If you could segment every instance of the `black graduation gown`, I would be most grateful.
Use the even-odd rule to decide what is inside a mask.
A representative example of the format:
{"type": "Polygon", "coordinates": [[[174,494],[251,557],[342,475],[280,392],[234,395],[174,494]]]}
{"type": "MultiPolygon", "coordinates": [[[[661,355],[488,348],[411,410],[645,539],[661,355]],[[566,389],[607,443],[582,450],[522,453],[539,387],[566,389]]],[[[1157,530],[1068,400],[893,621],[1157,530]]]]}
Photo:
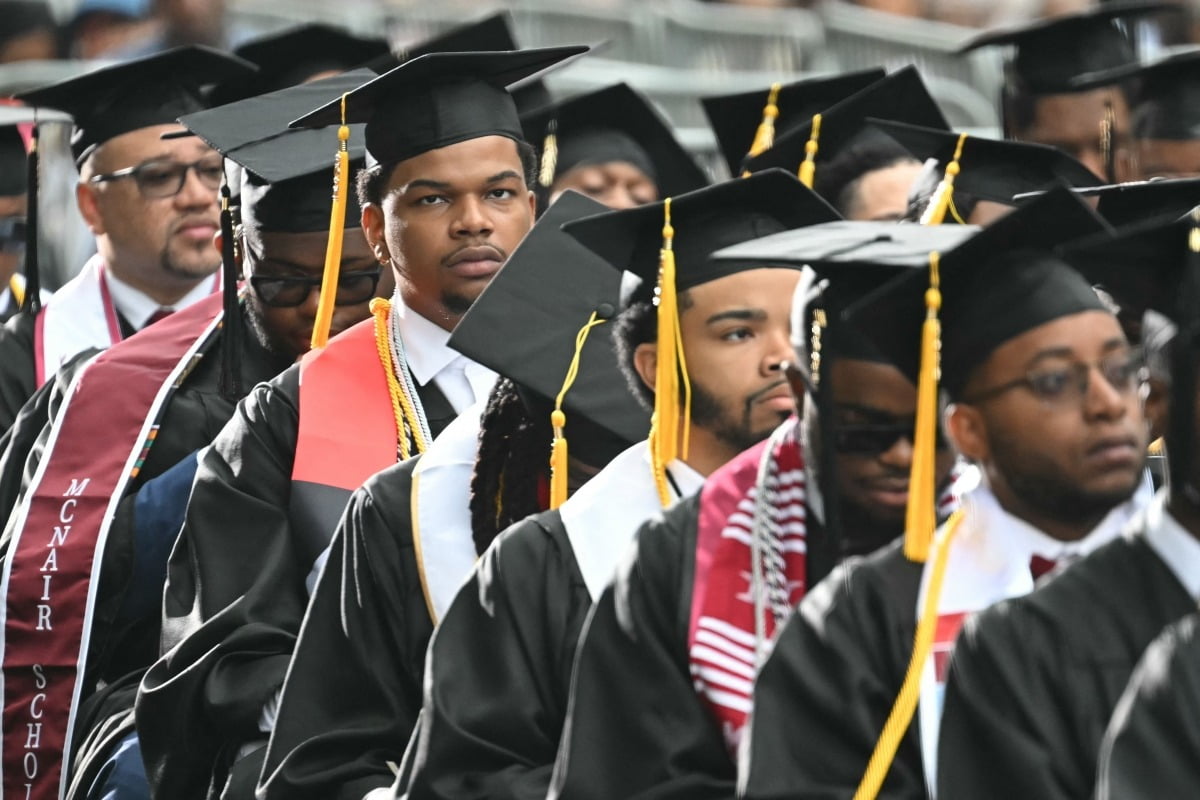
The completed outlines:
{"type": "Polygon", "coordinates": [[[599,597],[580,645],[573,681],[570,710],[551,796],[566,798],[733,798],[736,774],[718,724],[699,700],[689,673],[687,645],[700,495],[693,495],[638,529],[635,559],[624,558],[615,580],[599,597]]]}
{"type": "Polygon", "coordinates": [[[1013,798],[1033,800],[1084,799],[1093,795],[1099,747],[1114,707],[1143,651],[1165,626],[1195,609],[1195,602],[1141,535],[1119,537],[1049,579],[1029,595],[997,604],[969,620],[957,640],[948,675],[938,757],[938,796],[943,800],[1013,798]]]}
{"type": "MultiPolygon", "coordinates": [[[[742,765],[746,799],[763,800],[778,798],[849,798],[854,794],[901,686],[911,655],[916,625],[916,606],[923,565],[905,559],[901,540],[869,556],[847,560],[807,595],[782,630],[756,681],[748,747],[742,765]]],[[[918,720],[913,718],[878,797],[913,798],[926,796],[918,720]]]]}
{"type": "Polygon", "coordinates": [[[1097,785],[1097,800],[1120,800],[1124,798],[1183,798],[1196,795],[1200,788],[1200,615],[1193,614],[1166,629],[1147,650],[1113,715],[1102,750],[1097,785]]]}
{"type": "Polygon", "coordinates": [[[399,783],[410,799],[451,798],[455,800],[518,798],[542,800],[546,794],[567,708],[572,660],[591,599],[558,512],[549,510],[514,525],[497,537],[446,611],[430,643],[427,666],[431,679],[426,682],[422,711],[399,783]]]}
{"type": "Polygon", "coordinates": [[[353,494],[331,544],[329,558],[316,585],[295,650],[265,762],[265,797],[295,800],[306,798],[359,800],[371,789],[389,786],[395,777],[387,762],[400,763],[421,706],[425,651],[434,627],[424,597],[411,530],[411,477],[419,456],[376,474],[353,494]]]}
{"type": "MultiPolygon", "coordinates": [[[[252,390],[202,456],[180,535],[171,555],[164,597],[161,659],[146,673],[137,702],[137,725],[151,786],[156,795],[174,800],[220,792],[243,746],[267,741],[259,723],[265,705],[281,687],[309,599],[305,581],[322,548],[293,535],[289,514],[291,479],[298,433],[299,365],[252,390]]],[[[418,390],[435,436],[454,416],[450,406],[432,381],[418,390]]],[[[258,773],[238,776],[253,785],[258,773]]]]}
{"type": "Polygon", "coordinates": [[[6,430],[12,425],[24,403],[31,397],[36,389],[36,378],[34,356],[34,317],[22,311],[9,319],[0,330],[0,431],[6,430]]]}

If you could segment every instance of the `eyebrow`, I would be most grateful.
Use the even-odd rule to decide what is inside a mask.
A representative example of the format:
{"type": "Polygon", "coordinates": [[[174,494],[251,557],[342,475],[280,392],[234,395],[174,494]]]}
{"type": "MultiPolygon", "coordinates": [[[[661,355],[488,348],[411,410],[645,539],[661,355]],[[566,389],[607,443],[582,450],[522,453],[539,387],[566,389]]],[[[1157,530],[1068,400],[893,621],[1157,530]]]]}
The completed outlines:
{"type": "Polygon", "coordinates": [[[761,309],[732,309],[726,311],[715,313],[706,320],[706,325],[710,325],[727,320],[756,321],[762,321],[767,319],[767,313],[761,309]]]}
{"type": "MultiPolygon", "coordinates": [[[[407,191],[420,188],[425,188],[440,191],[447,191],[453,189],[453,184],[446,182],[429,179],[414,179],[402,187],[401,191],[407,191]]],[[[522,176],[514,170],[506,170],[486,178],[484,183],[488,185],[511,179],[518,179],[522,176]]]]}
{"type": "MultiPolygon", "coordinates": [[[[1069,347],[1058,347],[1041,351],[1031,358],[1026,364],[1031,367],[1040,361],[1049,358],[1058,358],[1069,359],[1075,357],[1075,352],[1069,347]]],[[[1125,347],[1130,347],[1129,343],[1122,337],[1115,337],[1106,341],[1102,346],[1102,352],[1110,352],[1125,347]]]]}

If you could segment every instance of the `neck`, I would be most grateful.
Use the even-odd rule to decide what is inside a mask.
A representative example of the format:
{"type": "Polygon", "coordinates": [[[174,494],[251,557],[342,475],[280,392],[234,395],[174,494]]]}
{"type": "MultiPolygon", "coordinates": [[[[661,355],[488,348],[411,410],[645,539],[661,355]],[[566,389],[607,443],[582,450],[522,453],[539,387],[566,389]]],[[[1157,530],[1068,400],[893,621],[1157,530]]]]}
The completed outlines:
{"type": "Polygon", "coordinates": [[[155,268],[156,275],[154,279],[149,279],[136,273],[132,274],[118,266],[116,261],[105,256],[105,265],[117,279],[149,297],[161,306],[173,306],[180,301],[197,286],[204,282],[213,280],[213,274],[206,275],[198,279],[177,278],[168,275],[160,268],[155,268]]]}
{"type": "Polygon", "coordinates": [[[408,282],[398,283],[397,294],[400,300],[408,311],[419,315],[433,324],[449,332],[453,331],[463,315],[452,312],[441,303],[432,301],[418,293],[408,282]]]}
{"type": "Polygon", "coordinates": [[[1110,509],[1089,514],[1082,514],[1068,520],[1047,514],[1033,507],[1005,485],[1002,480],[996,480],[994,474],[989,471],[990,487],[1001,507],[1008,513],[1020,519],[1054,539],[1061,541],[1077,541],[1086,537],[1104,519],[1110,509]]]}
{"type": "Polygon", "coordinates": [[[1178,491],[1169,487],[1167,491],[1166,506],[1167,510],[1176,521],[1195,538],[1200,539],[1200,493],[1194,487],[1184,487],[1178,491]]]}
{"type": "Polygon", "coordinates": [[[711,432],[692,424],[689,429],[690,438],[687,457],[682,461],[702,476],[707,477],[737,455],[740,451],[726,443],[711,432]]]}

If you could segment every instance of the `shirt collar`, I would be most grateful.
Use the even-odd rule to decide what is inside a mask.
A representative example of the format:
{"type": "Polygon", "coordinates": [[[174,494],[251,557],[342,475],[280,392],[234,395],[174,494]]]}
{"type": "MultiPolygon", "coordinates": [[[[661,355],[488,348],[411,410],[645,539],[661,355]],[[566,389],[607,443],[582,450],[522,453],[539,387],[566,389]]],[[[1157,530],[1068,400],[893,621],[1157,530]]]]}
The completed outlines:
{"type": "Polygon", "coordinates": [[[1173,573],[1192,598],[1200,600],[1200,541],[1181,526],[1166,509],[1166,492],[1159,491],[1146,509],[1144,532],[1147,542],[1173,573]]]}
{"type": "Polygon", "coordinates": [[[404,348],[409,369],[419,385],[425,386],[447,367],[464,356],[448,347],[449,332],[415,312],[408,309],[398,299],[393,302],[392,307],[404,348]]]}
{"type": "Polygon", "coordinates": [[[113,304],[120,315],[136,330],[144,328],[152,316],[161,309],[179,310],[187,307],[211,294],[219,284],[219,280],[210,276],[203,279],[176,303],[170,306],[162,306],[155,300],[129,284],[122,281],[115,276],[111,268],[106,268],[103,273],[113,304]]]}

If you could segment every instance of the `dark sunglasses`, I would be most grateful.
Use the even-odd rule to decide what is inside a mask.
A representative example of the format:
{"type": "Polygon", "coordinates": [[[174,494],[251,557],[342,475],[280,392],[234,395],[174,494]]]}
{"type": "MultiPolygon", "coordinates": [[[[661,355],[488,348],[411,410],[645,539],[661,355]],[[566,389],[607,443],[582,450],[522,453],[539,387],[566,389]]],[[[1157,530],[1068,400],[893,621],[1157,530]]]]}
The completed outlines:
{"type": "Polygon", "coordinates": [[[24,217],[9,217],[0,219],[0,253],[19,253],[24,251],[26,243],[26,221],[24,217]]]}
{"type": "MultiPolygon", "coordinates": [[[[320,290],[322,276],[274,276],[252,275],[249,280],[256,294],[265,305],[278,308],[295,307],[304,303],[314,289],[320,290]]],[[[374,296],[382,270],[377,268],[340,273],[335,301],[337,306],[354,305],[366,302],[374,296]]]]}
{"type": "MultiPolygon", "coordinates": [[[[835,424],[834,437],[834,451],[844,454],[863,455],[880,455],[891,449],[899,439],[905,438],[911,443],[914,437],[913,424],[857,424],[853,425],[835,424]]],[[[939,429],[936,435],[935,445],[938,450],[943,450],[949,446],[939,429]]]]}

